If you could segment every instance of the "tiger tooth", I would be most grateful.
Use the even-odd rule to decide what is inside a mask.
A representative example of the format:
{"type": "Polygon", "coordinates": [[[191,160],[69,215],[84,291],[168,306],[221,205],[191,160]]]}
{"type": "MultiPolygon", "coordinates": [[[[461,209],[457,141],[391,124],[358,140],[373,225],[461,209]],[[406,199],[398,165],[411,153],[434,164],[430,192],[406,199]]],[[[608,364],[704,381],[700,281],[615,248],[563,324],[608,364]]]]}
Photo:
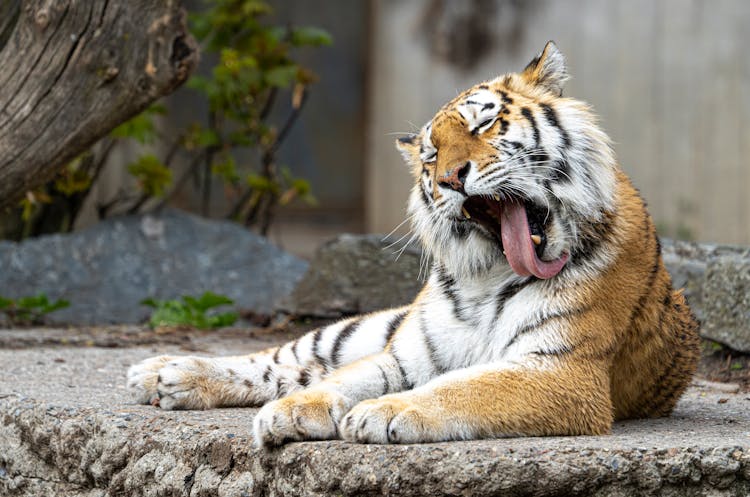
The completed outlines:
{"type": "Polygon", "coordinates": [[[532,241],[535,245],[540,245],[541,241],[542,241],[541,236],[535,234],[530,236],[532,241]]]}
{"type": "Polygon", "coordinates": [[[498,194],[494,194],[493,197],[495,201],[500,202],[500,200],[501,200],[499,195],[498,194]]]}
{"type": "Polygon", "coordinates": [[[462,212],[466,219],[471,219],[471,217],[470,215],[466,209],[462,207],[462,212]]]}

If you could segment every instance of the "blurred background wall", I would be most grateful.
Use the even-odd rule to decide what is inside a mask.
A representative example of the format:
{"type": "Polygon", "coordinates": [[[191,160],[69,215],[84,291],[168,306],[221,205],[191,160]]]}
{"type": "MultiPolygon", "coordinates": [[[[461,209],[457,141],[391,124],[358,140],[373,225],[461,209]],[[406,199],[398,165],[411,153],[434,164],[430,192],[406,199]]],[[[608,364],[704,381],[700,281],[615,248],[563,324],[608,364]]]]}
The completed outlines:
{"type": "Polygon", "coordinates": [[[388,231],[401,221],[409,180],[387,133],[412,131],[426,122],[440,106],[462,89],[502,72],[520,70],[552,38],[566,55],[572,76],[565,93],[591,103],[612,139],[622,168],[630,175],[647,200],[661,235],[705,241],[750,244],[750,19],[750,2],[741,0],[473,0],[457,2],[445,0],[375,1],[374,18],[367,167],[366,227],[371,231],[388,231]]]}
{"type": "MultiPolygon", "coordinates": [[[[406,199],[412,181],[392,143],[400,134],[417,130],[445,102],[465,88],[505,72],[519,70],[552,38],[566,55],[572,76],[565,93],[591,103],[612,139],[621,164],[645,196],[662,235],[711,242],[750,244],[750,0],[325,0],[273,0],[274,22],[319,26],[333,34],[334,46],[299,52],[299,60],[319,74],[320,81],[312,87],[308,104],[280,156],[282,164],[311,181],[318,206],[299,204],[283,209],[270,234],[272,240],[293,253],[309,256],[317,244],[339,232],[389,232],[404,219],[406,199]]],[[[183,121],[206,112],[194,107],[190,90],[182,89],[169,99],[172,120],[183,121]]],[[[129,179],[124,172],[113,176],[97,195],[103,200],[129,179]]],[[[210,215],[220,218],[226,207],[219,184],[214,187],[210,215]]],[[[177,198],[178,206],[197,211],[196,190],[189,187],[177,198]]]]}

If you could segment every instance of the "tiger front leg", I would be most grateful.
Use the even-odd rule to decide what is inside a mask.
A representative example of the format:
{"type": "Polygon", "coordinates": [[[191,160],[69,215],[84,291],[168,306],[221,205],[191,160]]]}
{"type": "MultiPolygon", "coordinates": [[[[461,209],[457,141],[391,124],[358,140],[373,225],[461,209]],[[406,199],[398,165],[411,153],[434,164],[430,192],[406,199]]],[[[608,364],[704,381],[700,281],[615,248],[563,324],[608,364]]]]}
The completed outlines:
{"type": "Polygon", "coordinates": [[[593,435],[609,433],[612,422],[612,407],[608,392],[608,378],[603,368],[584,368],[561,366],[548,369],[519,368],[507,369],[485,365],[449,373],[413,390],[364,401],[355,406],[341,421],[339,428],[342,439],[352,442],[367,443],[418,443],[485,438],[513,435],[543,436],[562,435],[593,435]]]}
{"type": "Polygon", "coordinates": [[[167,410],[182,409],[207,409],[217,407],[242,406],[258,406],[319,381],[323,374],[322,368],[313,366],[308,367],[275,363],[269,354],[260,353],[244,356],[207,358],[191,356],[181,357],[162,356],[148,359],[131,367],[128,372],[128,387],[135,393],[137,402],[155,405],[167,410]]]}
{"type": "Polygon", "coordinates": [[[365,358],[338,370],[316,385],[265,405],[254,418],[254,434],[256,446],[276,446],[291,441],[331,439],[339,437],[339,422],[348,411],[359,401],[380,396],[390,392],[397,392],[408,386],[402,368],[394,357],[388,351],[365,358]]]}

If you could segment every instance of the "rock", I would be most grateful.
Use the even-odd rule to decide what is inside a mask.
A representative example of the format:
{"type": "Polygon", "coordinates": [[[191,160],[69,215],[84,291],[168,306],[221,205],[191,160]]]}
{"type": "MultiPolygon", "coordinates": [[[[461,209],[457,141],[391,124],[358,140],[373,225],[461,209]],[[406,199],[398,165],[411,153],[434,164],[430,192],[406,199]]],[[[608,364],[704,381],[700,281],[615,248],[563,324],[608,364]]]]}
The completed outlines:
{"type": "Polygon", "coordinates": [[[48,321],[55,323],[84,324],[135,323],[145,320],[151,311],[139,303],[146,298],[173,298],[185,295],[199,295],[208,290],[234,298],[236,308],[262,313],[274,312],[283,298],[287,297],[306,270],[308,263],[282,251],[265,240],[234,223],[208,220],[175,210],[167,210],[158,216],[131,216],[114,218],[97,224],[86,230],[71,234],[46,236],[18,243],[0,242],[0,295],[13,298],[44,293],[52,299],[63,298],[70,301],[70,307],[48,314],[48,321]]]}
{"type": "Polygon", "coordinates": [[[739,351],[750,353],[750,247],[735,247],[679,241],[663,240],[663,258],[677,288],[684,287],[687,299],[701,323],[701,335],[705,338],[719,342],[739,351]]]}
{"type": "Polygon", "coordinates": [[[424,283],[419,278],[420,257],[421,251],[415,246],[408,246],[397,259],[397,254],[403,245],[392,239],[383,239],[383,235],[341,235],[321,246],[316,253],[307,272],[284,307],[297,316],[330,317],[367,312],[410,303],[424,283]]]}
{"type": "MultiPolygon", "coordinates": [[[[257,410],[244,408],[197,411],[164,411],[148,406],[134,405],[124,386],[126,365],[155,353],[151,345],[133,348],[59,347],[0,351],[0,480],[0,496],[66,495],[71,497],[173,495],[227,496],[428,495],[435,497],[463,495],[552,496],[568,495],[615,496],[648,495],[750,495],[750,402],[742,395],[691,386],[671,417],[617,422],[610,435],[518,438],[399,446],[350,444],[339,441],[295,443],[267,451],[252,448],[252,418],[257,410]]],[[[204,352],[208,354],[239,354],[273,345],[266,335],[263,340],[214,339],[204,352]]],[[[179,344],[160,347],[159,353],[181,353],[179,344]]]]}

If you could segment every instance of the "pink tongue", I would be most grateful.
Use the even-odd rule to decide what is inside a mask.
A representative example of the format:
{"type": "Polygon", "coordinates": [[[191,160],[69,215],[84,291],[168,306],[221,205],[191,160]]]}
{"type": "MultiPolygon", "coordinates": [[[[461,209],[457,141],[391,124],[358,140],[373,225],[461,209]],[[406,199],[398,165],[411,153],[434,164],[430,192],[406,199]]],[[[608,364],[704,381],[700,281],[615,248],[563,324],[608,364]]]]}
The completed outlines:
{"type": "Polygon", "coordinates": [[[558,274],[568,260],[568,254],[565,253],[557,259],[549,262],[540,260],[536,255],[535,248],[531,239],[526,210],[522,203],[509,203],[503,205],[501,217],[501,236],[506,257],[514,272],[521,276],[527,276],[532,274],[541,279],[548,279],[558,274]]]}

